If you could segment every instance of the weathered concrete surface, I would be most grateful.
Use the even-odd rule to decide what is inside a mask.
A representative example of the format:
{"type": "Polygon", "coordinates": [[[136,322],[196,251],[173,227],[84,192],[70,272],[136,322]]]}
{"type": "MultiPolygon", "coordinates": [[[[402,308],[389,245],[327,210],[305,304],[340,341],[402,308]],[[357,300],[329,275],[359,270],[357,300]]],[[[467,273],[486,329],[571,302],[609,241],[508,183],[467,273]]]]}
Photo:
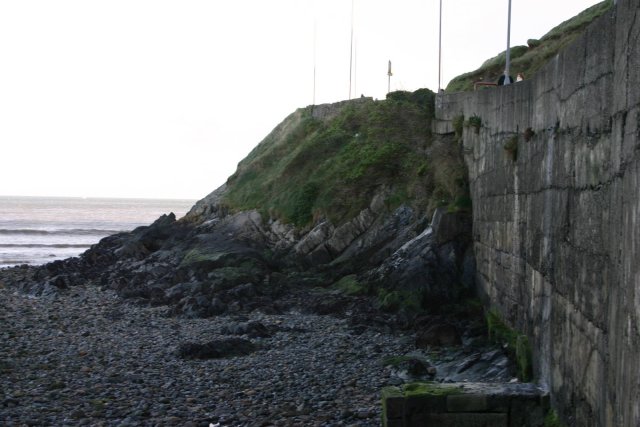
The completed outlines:
{"type": "Polygon", "coordinates": [[[451,427],[542,427],[549,408],[549,396],[547,392],[532,384],[524,383],[502,384],[480,383],[418,383],[397,387],[389,387],[383,390],[383,427],[421,427],[428,426],[451,427]]]}
{"type": "Polygon", "coordinates": [[[478,115],[483,121],[479,134],[468,128],[464,130],[465,159],[469,168],[473,204],[474,242],[479,286],[491,305],[496,307],[511,325],[527,333],[534,343],[535,373],[540,382],[550,388],[553,403],[569,426],[640,426],[640,189],[640,0],[620,0],[616,6],[587,29],[586,33],[552,61],[532,79],[497,89],[438,96],[434,131],[451,134],[453,117],[478,115]],[[517,139],[517,158],[514,162],[503,147],[514,135],[517,139]]]}

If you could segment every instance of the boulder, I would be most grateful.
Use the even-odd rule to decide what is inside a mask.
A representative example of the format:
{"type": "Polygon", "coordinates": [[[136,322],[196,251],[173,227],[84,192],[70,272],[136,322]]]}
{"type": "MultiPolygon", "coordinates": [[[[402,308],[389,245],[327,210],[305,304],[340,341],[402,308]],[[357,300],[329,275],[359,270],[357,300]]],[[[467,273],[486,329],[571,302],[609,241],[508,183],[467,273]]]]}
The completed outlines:
{"type": "Polygon", "coordinates": [[[423,329],[419,329],[416,334],[415,345],[418,348],[442,347],[441,346],[447,347],[459,345],[462,343],[460,335],[457,329],[453,324],[444,321],[442,322],[436,322],[423,329]]]}
{"type": "Polygon", "coordinates": [[[229,339],[216,340],[205,343],[184,343],[179,346],[177,352],[178,357],[185,359],[202,359],[225,358],[235,357],[247,355],[253,353],[257,348],[251,341],[240,338],[227,338],[229,339]]]}
{"type": "Polygon", "coordinates": [[[222,328],[221,333],[229,335],[247,335],[252,338],[261,337],[269,337],[272,335],[268,329],[265,325],[258,321],[250,321],[248,322],[236,323],[228,325],[222,328]]]}
{"type": "Polygon", "coordinates": [[[222,314],[226,312],[227,310],[227,305],[218,298],[214,297],[211,301],[209,309],[209,313],[213,316],[222,314]]]}

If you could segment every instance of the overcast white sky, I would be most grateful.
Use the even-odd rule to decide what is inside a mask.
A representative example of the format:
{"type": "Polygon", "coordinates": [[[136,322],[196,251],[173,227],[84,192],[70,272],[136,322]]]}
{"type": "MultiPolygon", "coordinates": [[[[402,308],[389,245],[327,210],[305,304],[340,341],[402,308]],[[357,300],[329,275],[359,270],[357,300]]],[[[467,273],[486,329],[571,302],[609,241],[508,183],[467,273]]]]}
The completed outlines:
{"type": "MultiPolygon", "coordinates": [[[[243,157],[289,113],[313,102],[314,32],[315,25],[316,103],[333,102],[348,98],[351,0],[210,0],[206,1],[120,0],[0,0],[0,195],[95,196],[169,198],[201,198],[223,183],[243,157]]],[[[355,0],[354,27],[355,65],[354,94],[384,98],[387,86],[387,60],[393,61],[392,90],[437,89],[438,0],[355,0]]],[[[443,0],[443,87],[454,76],[478,68],[482,62],[506,48],[507,0],[443,0]]],[[[554,26],[598,2],[593,0],[512,0],[512,45],[525,44],[528,38],[538,38],[554,26]]]]}

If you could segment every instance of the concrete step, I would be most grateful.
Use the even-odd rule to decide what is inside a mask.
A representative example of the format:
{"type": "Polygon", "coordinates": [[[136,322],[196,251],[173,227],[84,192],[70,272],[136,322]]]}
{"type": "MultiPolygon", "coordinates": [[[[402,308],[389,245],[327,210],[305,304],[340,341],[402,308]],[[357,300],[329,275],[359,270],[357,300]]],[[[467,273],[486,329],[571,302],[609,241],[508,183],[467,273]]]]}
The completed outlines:
{"type": "Polygon", "coordinates": [[[550,407],[548,392],[532,383],[449,383],[424,382],[406,384],[396,387],[388,387],[382,390],[383,418],[383,427],[426,427],[430,426],[447,427],[542,427],[550,407]]]}

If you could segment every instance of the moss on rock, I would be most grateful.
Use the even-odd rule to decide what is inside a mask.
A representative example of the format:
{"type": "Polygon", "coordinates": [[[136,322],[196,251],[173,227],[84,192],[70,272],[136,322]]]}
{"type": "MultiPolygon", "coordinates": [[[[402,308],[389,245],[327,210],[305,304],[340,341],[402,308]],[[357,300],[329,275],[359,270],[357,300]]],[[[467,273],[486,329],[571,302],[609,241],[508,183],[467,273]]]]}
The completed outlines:
{"type": "Polygon", "coordinates": [[[362,295],[367,293],[367,286],[359,282],[355,274],[351,274],[343,277],[338,281],[332,285],[333,288],[338,290],[342,292],[347,295],[353,296],[358,295],[362,295]]]}
{"type": "Polygon", "coordinates": [[[184,257],[181,263],[181,266],[187,266],[193,264],[207,262],[216,262],[220,261],[230,254],[226,252],[222,251],[214,251],[208,252],[202,248],[194,248],[189,251],[184,257]]]}
{"type": "Polygon", "coordinates": [[[417,291],[403,290],[395,290],[391,291],[381,287],[378,291],[377,300],[377,304],[379,308],[385,311],[399,311],[416,312],[421,311],[422,307],[421,300],[422,302],[422,292],[418,290],[417,291]]]}

